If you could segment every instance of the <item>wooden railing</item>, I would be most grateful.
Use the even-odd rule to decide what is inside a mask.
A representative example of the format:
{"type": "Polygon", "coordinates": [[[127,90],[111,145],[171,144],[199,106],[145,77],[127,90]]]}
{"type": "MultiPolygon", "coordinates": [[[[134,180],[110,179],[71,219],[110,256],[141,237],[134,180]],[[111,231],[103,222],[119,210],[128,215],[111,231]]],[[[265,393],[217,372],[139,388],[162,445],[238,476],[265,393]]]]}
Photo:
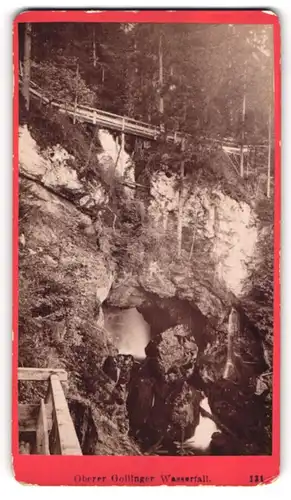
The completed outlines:
{"type": "Polygon", "coordinates": [[[32,453],[47,455],[82,455],[81,449],[68,406],[61,382],[67,381],[67,374],[65,370],[57,369],[18,368],[18,381],[43,381],[48,383],[47,394],[45,399],[41,399],[39,403],[34,405],[28,404],[18,404],[18,417],[19,431],[22,435],[35,433],[35,442],[32,453]]]}
{"type": "MultiPolygon", "coordinates": [[[[30,94],[41,103],[48,104],[61,112],[72,116],[74,119],[97,125],[97,124],[106,128],[145,138],[151,140],[156,140],[163,132],[162,128],[157,126],[125,116],[120,115],[105,111],[101,109],[90,107],[79,103],[76,105],[55,99],[52,100],[45,96],[45,92],[34,82],[30,80],[30,94]]],[[[236,143],[232,138],[220,139],[210,138],[206,138],[201,142],[214,143],[220,144],[225,151],[239,154],[241,150],[241,146],[236,143]]],[[[184,138],[191,137],[184,133],[176,131],[166,134],[166,141],[179,144],[184,138]]],[[[245,153],[248,150],[248,146],[244,146],[245,153]]],[[[20,80],[22,83],[22,75],[20,72],[20,80]]],[[[267,147],[264,145],[256,145],[259,147],[267,147]]]]}
{"type": "MultiPolygon", "coordinates": [[[[156,140],[162,135],[167,142],[171,143],[182,144],[185,140],[189,139],[193,141],[193,137],[182,132],[170,132],[165,134],[163,128],[125,116],[119,115],[78,103],[71,104],[57,99],[49,99],[45,94],[44,90],[39,87],[36,83],[30,80],[30,95],[41,103],[49,105],[63,113],[72,117],[74,122],[79,121],[97,125],[103,128],[120,132],[124,144],[124,134],[128,134],[148,140],[156,140]]],[[[244,145],[243,147],[231,138],[223,138],[199,137],[199,142],[210,145],[215,143],[226,154],[238,175],[243,175],[239,170],[239,163],[244,163],[243,159],[245,156],[248,163],[251,151],[255,149],[268,151],[268,144],[260,144],[244,145]]],[[[22,67],[20,64],[20,82],[22,82],[22,67]]]]}
{"type": "MultiPolygon", "coordinates": [[[[42,89],[32,81],[30,81],[30,93],[33,98],[37,99],[40,103],[47,104],[57,109],[61,112],[70,115],[76,120],[98,125],[127,134],[136,136],[151,140],[156,140],[160,136],[162,132],[161,128],[148,123],[112,113],[99,109],[80,104],[75,105],[54,99],[52,100],[46,97],[42,89]]],[[[176,142],[178,143],[182,141],[183,135],[177,132],[167,134],[166,139],[169,142],[176,142]]],[[[22,81],[22,77],[20,74],[20,81],[22,81]]]]}

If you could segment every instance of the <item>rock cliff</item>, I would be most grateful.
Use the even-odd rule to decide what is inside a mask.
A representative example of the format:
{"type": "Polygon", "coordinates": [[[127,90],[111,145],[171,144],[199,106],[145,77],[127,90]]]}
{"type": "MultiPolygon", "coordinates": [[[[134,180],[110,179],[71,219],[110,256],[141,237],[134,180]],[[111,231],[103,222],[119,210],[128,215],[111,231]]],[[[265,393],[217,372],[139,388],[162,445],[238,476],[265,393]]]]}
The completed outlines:
{"type": "MultiPolygon", "coordinates": [[[[198,423],[200,402],[206,393],[213,413],[227,430],[220,453],[226,453],[230,435],[234,434],[241,445],[232,444],[232,453],[261,453],[265,449],[264,414],[254,442],[257,415],[264,413],[265,394],[255,395],[259,378],[268,368],[260,333],[250,321],[240,302],[243,287],[248,277],[247,266],[255,251],[257,238],[256,218],[249,203],[225,191],[218,182],[212,187],[199,180],[185,180],[183,197],[182,224],[183,249],[179,260],[175,255],[177,214],[179,201],[175,187],[176,178],[160,173],[153,175],[150,188],[150,203],[145,216],[132,188],[121,189],[113,201],[112,189],[97,176],[89,179],[80,176],[74,165],[74,157],[60,144],[41,149],[26,125],[19,131],[20,211],[19,253],[20,257],[20,307],[19,330],[20,362],[32,365],[66,367],[70,374],[69,396],[72,410],[84,452],[91,454],[133,454],[146,453],[162,444],[168,454],[177,453],[175,442],[190,439],[198,423]],[[118,353],[118,346],[104,324],[104,312],[107,306],[122,309],[136,308],[150,327],[150,340],[145,350],[145,359],[136,361],[133,357],[118,353]],[[237,311],[238,321],[230,341],[229,333],[229,315],[232,308],[237,311]],[[224,377],[227,361],[232,365],[231,376],[224,377]],[[247,427],[240,428],[247,410],[249,416],[247,427]]],[[[118,156],[116,144],[108,134],[100,131],[100,143],[105,147],[109,140],[112,147],[100,153],[95,159],[101,170],[112,170],[120,178],[134,182],[134,167],[128,158],[126,174],[118,156]]]]}

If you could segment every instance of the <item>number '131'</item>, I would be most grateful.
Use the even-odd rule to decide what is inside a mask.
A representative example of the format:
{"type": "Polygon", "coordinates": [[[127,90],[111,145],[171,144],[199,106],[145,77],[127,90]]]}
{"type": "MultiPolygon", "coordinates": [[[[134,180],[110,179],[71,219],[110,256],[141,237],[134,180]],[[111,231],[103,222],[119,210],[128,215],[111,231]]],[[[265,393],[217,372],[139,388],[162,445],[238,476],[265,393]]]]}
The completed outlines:
{"type": "Polygon", "coordinates": [[[249,482],[252,483],[260,483],[264,481],[263,475],[250,475],[249,482]]]}

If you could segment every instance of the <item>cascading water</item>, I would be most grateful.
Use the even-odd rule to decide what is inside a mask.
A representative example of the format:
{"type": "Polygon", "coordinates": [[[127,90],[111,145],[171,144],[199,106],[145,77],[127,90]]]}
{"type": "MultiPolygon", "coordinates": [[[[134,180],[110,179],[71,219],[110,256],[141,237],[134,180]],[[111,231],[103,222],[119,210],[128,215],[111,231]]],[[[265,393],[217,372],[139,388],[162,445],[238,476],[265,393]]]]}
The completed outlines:
{"type": "MultiPolygon", "coordinates": [[[[106,159],[110,159],[114,167],[114,171],[116,176],[122,177],[129,182],[134,183],[135,181],[135,166],[131,159],[130,155],[126,152],[125,148],[120,139],[120,137],[115,139],[108,131],[100,129],[99,132],[98,137],[102,148],[102,152],[98,154],[98,159],[101,163],[106,164],[106,159]]],[[[134,192],[131,188],[130,190],[125,190],[128,195],[133,196],[134,192]]]]}
{"type": "Polygon", "coordinates": [[[105,328],[110,332],[114,342],[120,354],[129,354],[138,359],[145,359],[145,349],[150,339],[150,328],[143,318],[143,316],[134,308],[126,309],[122,310],[118,309],[108,309],[104,308],[104,314],[105,328]]]}
{"type": "MultiPolygon", "coordinates": [[[[200,414],[199,422],[194,432],[193,436],[186,440],[184,444],[189,448],[200,451],[204,452],[209,449],[213,433],[220,432],[213,420],[200,414]]],[[[200,406],[207,412],[212,415],[207,396],[201,401],[200,406]]]]}

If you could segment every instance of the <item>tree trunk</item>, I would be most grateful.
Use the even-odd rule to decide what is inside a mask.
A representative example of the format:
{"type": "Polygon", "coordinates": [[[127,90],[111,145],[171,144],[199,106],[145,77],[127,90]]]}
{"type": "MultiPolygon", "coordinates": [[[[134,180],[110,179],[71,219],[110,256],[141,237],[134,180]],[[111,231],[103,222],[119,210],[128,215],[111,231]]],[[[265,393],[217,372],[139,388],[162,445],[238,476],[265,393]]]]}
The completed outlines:
{"type": "Polygon", "coordinates": [[[121,175],[124,175],[125,163],[125,135],[123,131],[122,130],[121,137],[120,154],[120,165],[121,175]]]}
{"type": "Polygon", "coordinates": [[[164,108],[163,89],[163,55],[162,38],[162,34],[160,34],[159,41],[159,79],[160,95],[159,106],[159,110],[161,117],[161,126],[163,125],[163,121],[162,119],[164,112],[164,108]]]}
{"type": "Polygon", "coordinates": [[[240,164],[240,173],[241,177],[244,177],[244,139],[245,135],[244,131],[245,121],[246,101],[246,95],[244,90],[243,102],[242,109],[242,134],[241,145],[240,164]]]}
{"type": "Polygon", "coordinates": [[[76,89],[74,105],[74,111],[73,122],[75,125],[76,119],[76,115],[78,99],[78,84],[79,68],[79,64],[77,64],[76,71],[76,89]]]}
{"type": "Polygon", "coordinates": [[[93,67],[96,68],[97,61],[96,52],[96,46],[95,31],[95,27],[93,24],[93,28],[92,45],[93,62],[93,67]]]}
{"type": "MultiPolygon", "coordinates": [[[[178,210],[177,231],[177,254],[179,259],[181,257],[182,243],[182,232],[183,226],[182,222],[183,212],[184,201],[183,198],[184,176],[184,159],[182,158],[180,169],[180,180],[179,193],[178,210]]],[[[181,148],[182,154],[183,156],[184,150],[184,140],[182,140],[181,148]]]]}
{"type": "Polygon", "coordinates": [[[30,96],[29,95],[30,76],[31,68],[31,41],[32,27],[31,23],[26,23],[25,29],[24,40],[24,50],[23,73],[23,84],[22,91],[25,103],[25,107],[26,111],[29,111],[30,96]]]}
{"type": "Polygon", "coordinates": [[[267,197],[270,198],[271,176],[271,152],[272,140],[271,136],[272,124],[272,114],[271,105],[270,103],[269,114],[268,134],[268,160],[267,179],[267,197]]]}
{"type": "Polygon", "coordinates": [[[163,214],[163,231],[165,232],[167,231],[168,221],[168,213],[166,209],[165,208],[165,212],[163,214]]]}
{"type": "Polygon", "coordinates": [[[191,261],[193,253],[195,241],[196,233],[196,224],[193,229],[192,238],[191,247],[189,255],[189,261],[191,261]]]}
{"type": "Polygon", "coordinates": [[[241,140],[241,144],[240,165],[240,173],[241,177],[244,177],[244,152],[245,132],[245,125],[246,105],[246,70],[245,68],[244,75],[243,93],[242,112],[242,121],[241,140]]]}

